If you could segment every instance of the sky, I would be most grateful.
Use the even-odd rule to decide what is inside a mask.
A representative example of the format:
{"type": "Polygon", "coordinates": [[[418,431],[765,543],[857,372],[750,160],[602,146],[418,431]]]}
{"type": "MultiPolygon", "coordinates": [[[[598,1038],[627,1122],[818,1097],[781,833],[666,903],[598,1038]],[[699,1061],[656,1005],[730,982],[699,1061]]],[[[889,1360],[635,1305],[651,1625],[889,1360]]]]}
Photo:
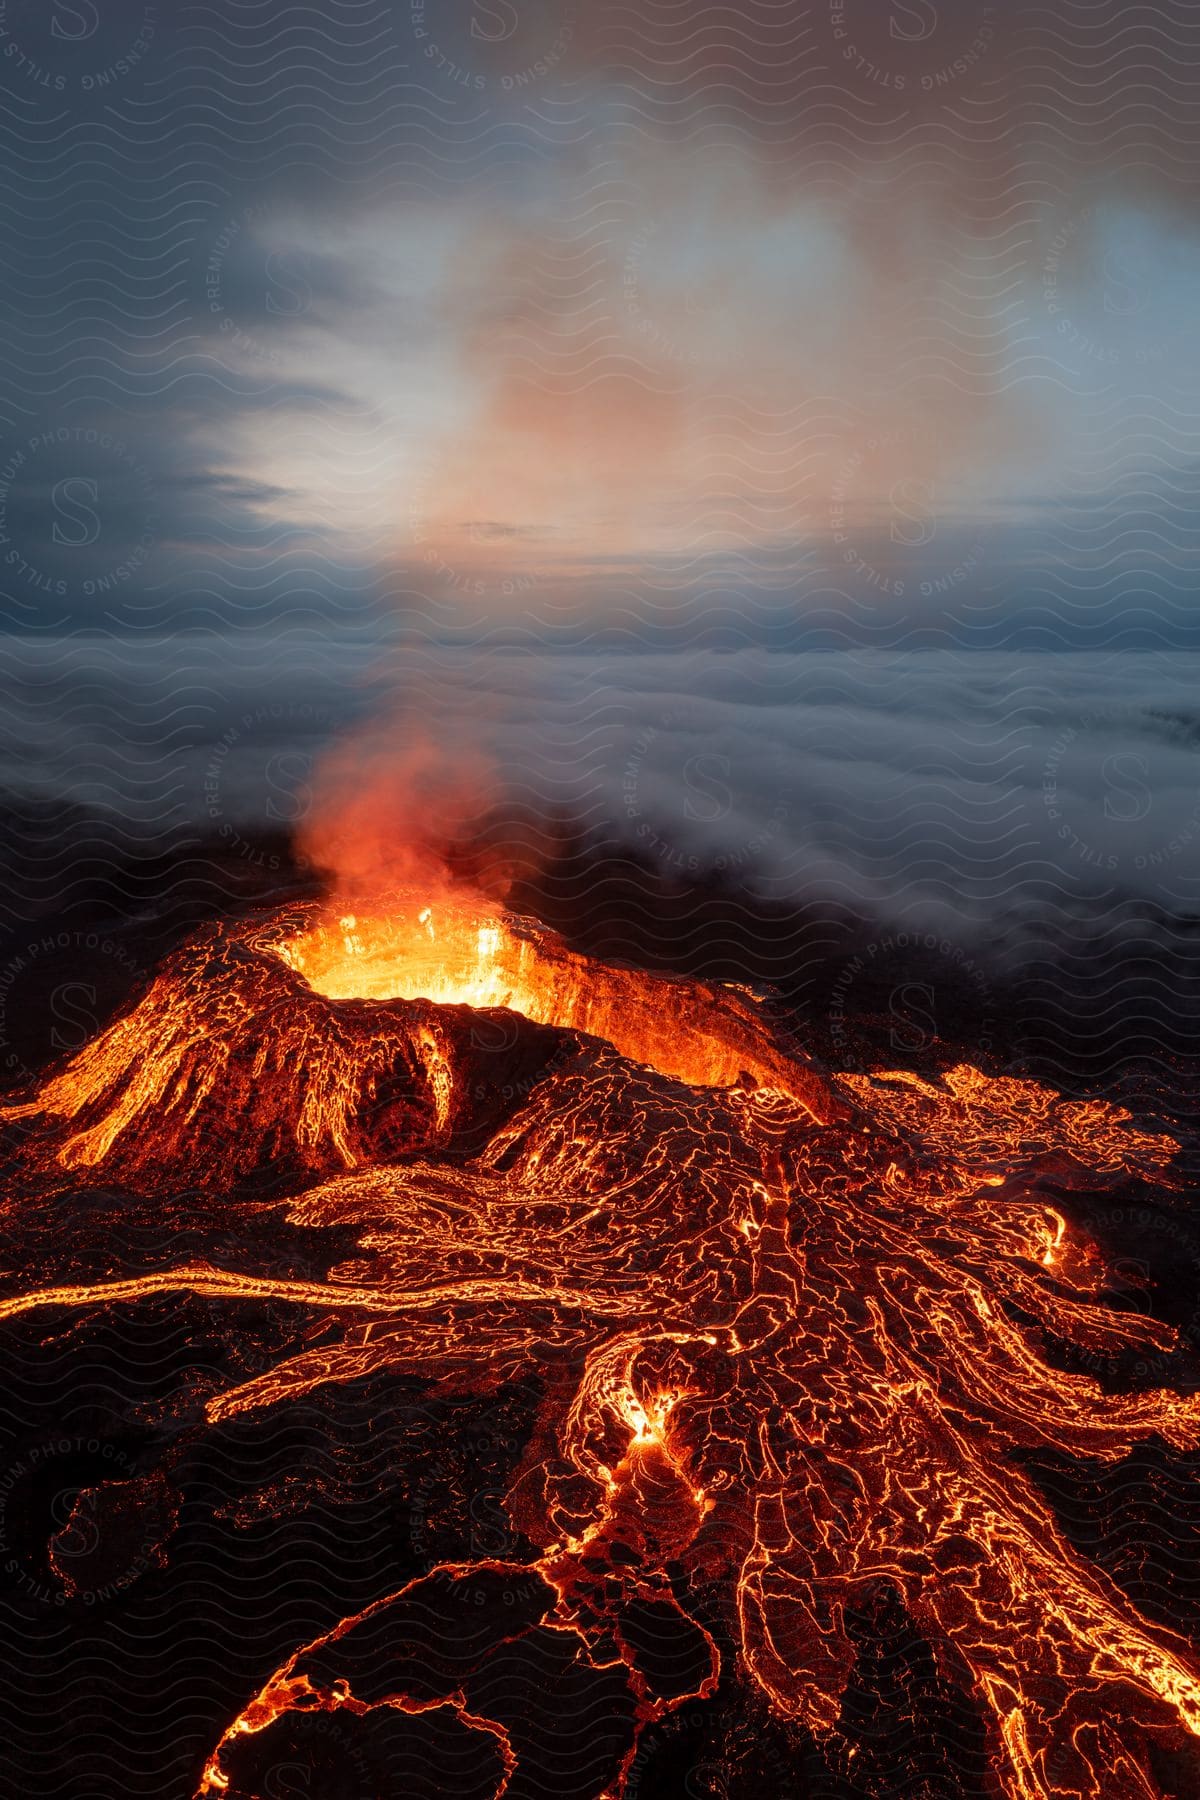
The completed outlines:
{"type": "Polygon", "coordinates": [[[0,770],[17,796],[63,794],[143,828],[261,817],[287,767],[306,794],[323,744],[360,729],[371,752],[452,719],[457,742],[494,756],[506,791],[549,763],[571,805],[704,864],[737,853],[750,878],[798,892],[848,887],[877,909],[979,920],[1002,888],[1017,909],[1032,889],[1025,852],[1057,881],[1193,905],[1200,864],[1193,842],[1200,339],[1193,328],[1199,264],[1200,15],[1184,2],[989,6],[980,0],[573,4],[573,0],[233,0],[0,0],[0,123],[9,178],[0,201],[0,574],[10,652],[0,687],[0,770]],[[647,730],[660,763],[631,815],[622,781],[647,730]],[[1049,791],[1071,790],[1065,819],[1050,818],[1049,791]],[[212,757],[231,770],[212,809],[212,757]],[[770,820],[775,788],[787,790],[787,824],[770,820]]]}

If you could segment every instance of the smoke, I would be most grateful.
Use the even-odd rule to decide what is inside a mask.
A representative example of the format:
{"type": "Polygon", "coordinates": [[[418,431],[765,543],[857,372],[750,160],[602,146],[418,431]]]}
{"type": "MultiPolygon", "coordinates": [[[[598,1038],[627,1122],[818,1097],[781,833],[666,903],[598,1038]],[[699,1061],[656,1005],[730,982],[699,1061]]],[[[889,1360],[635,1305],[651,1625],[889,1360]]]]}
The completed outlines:
{"type": "Polygon", "coordinates": [[[415,888],[432,895],[466,887],[500,901],[540,866],[539,826],[547,810],[544,790],[521,816],[514,802],[519,784],[512,778],[518,758],[512,694],[504,694],[486,659],[476,658],[452,666],[407,662],[401,699],[340,735],[315,762],[309,787],[310,801],[295,833],[298,852],[327,877],[334,894],[350,905],[390,891],[415,888]]]}
{"type": "Polygon", "coordinates": [[[440,742],[422,729],[398,722],[393,726],[377,724],[333,749],[323,761],[315,785],[313,810],[297,832],[301,852],[332,879],[336,892],[348,897],[404,886],[445,887],[451,883],[454,848],[467,840],[496,791],[497,772],[481,751],[452,742],[440,742]]]}

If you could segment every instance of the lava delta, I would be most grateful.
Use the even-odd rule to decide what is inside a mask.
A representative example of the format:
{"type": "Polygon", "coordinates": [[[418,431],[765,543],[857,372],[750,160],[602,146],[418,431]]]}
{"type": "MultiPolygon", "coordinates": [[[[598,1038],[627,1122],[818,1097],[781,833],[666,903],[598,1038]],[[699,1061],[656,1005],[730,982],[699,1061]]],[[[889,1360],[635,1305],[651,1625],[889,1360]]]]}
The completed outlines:
{"type": "MultiPolygon", "coordinates": [[[[931,1079],[903,1070],[837,1074],[806,1056],[759,994],[589,960],[542,927],[467,896],[392,895],[208,927],[166,961],[135,1005],[3,1112],[20,1181],[43,1209],[87,1176],[153,1205],[186,1189],[220,1202],[226,1245],[259,1205],[253,1186],[269,1176],[297,1233],[338,1231],[349,1250],[325,1273],[300,1277],[204,1258],[22,1288],[10,1277],[0,1313],[62,1331],[63,1319],[168,1293],[316,1311],[324,1329],[255,1371],[205,1392],[189,1429],[206,1433],[393,1370],[439,1393],[486,1395],[529,1377],[540,1385],[538,1414],[503,1501],[522,1552],[437,1563],[266,1668],[197,1771],[197,1796],[259,1795],[264,1756],[303,1716],[359,1730],[384,1713],[409,1733],[433,1794],[614,1800],[628,1791],[643,1734],[732,1678],[854,1780],[842,1709],[858,1652],[846,1619],[872,1595],[890,1594],[932,1646],[940,1675],[968,1697],[986,1736],[987,1782],[994,1795],[1112,1800],[1159,1794],[1154,1748],[1182,1757],[1200,1734],[1200,1656],[1075,1548],[1021,1458],[1039,1450],[1112,1465],[1153,1439],[1183,1452],[1200,1444],[1200,1397],[1168,1382],[1182,1343],[1172,1326],[1109,1303],[1106,1256],[1046,1192],[1175,1191],[1176,1142],[1115,1106],[960,1064],[931,1079]],[[1158,1386],[1106,1374],[1151,1359],[1158,1386]]],[[[125,1500],[165,1508],[161,1478],[143,1469],[125,1500]]]]}

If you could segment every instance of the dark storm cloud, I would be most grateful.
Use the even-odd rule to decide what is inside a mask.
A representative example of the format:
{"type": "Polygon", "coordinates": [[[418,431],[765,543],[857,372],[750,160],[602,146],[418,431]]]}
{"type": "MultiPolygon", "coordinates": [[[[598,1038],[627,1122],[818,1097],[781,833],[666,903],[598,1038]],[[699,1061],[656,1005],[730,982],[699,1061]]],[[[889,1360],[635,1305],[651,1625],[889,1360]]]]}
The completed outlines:
{"type": "MultiPolygon", "coordinates": [[[[784,475],[795,487],[789,555],[817,546],[799,587],[859,630],[903,633],[906,621],[855,615],[894,597],[923,630],[938,599],[963,600],[948,629],[970,636],[987,579],[1017,615],[1030,604],[1019,579],[1036,541],[976,554],[977,523],[946,518],[928,558],[910,554],[910,523],[860,521],[850,571],[830,525],[828,491],[861,436],[915,417],[936,449],[922,480],[975,473],[974,493],[1010,479],[1056,410],[1058,471],[1072,484],[1089,427],[1071,390],[1098,365],[1120,393],[1152,389],[1152,454],[1179,455],[1163,405],[1195,375],[1186,331],[1167,369],[1152,360],[1187,312],[1182,266],[1173,292],[1160,234],[1132,240],[1123,215],[1079,224],[1080,209],[1134,195],[1142,208],[1187,206],[1197,33],[1179,9],[1134,32],[1112,6],[1080,19],[985,4],[718,8],[657,18],[554,0],[467,4],[203,9],[6,0],[0,22],[12,188],[0,225],[6,268],[0,409],[4,456],[62,427],[109,430],[155,478],[156,557],[118,582],[132,617],[164,585],[177,609],[204,546],[308,542],[330,588],[375,592],[404,549],[393,529],[424,445],[438,444],[437,484],[460,500],[450,522],[477,547],[572,532],[545,469],[597,497],[575,550],[592,568],[620,534],[602,526],[661,483],[664,507],[686,522],[683,557],[709,557],[707,518],[735,519],[756,568],[722,574],[730,608],[770,596],[774,542],[763,525],[784,475]],[[672,470],[705,433],[707,358],[723,390],[739,386],[736,467],[755,472],[759,495],[721,485],[672,493],[672,470]],[[823,378],[843,388],[829,442],[793,428],[789,362],[805,392],[823,378]],[[1025,232],[1026,315],[1012,313],[1010,228],[1025,232]],[[1114,271],[1151,271],[1160,291],[1148,312],[1114,271]],[[627,218],[596,170],[602,164],[632,192],[627,218]],[[327,459],[294,450],[304,430],[327,433],[327,459]],[[512,464],[526,491],[496,496],[488,484],[512,464]],[[1101,331],[1074,296],[1095,286],[1101,331]],[[720,138],[702,174],[691,149],[720,138]],[[812,194],[824,213],[794,212],[812,194]],[[951,267],[949,299],[933,277],[951,267]]],[[[141,542],[144,502],[130,467],[109,472],[106,509],[88,498],[101,473],[49,453],[9,493],[10,526],[21,560],[0,570],[23,628],[45,578],[52,620],[95,617],[83,581],[108,595],[141,542]],[[114,556],[72,581],[90,529],[83,505],[108,521],[114,556]]],[[[1109,603],[1073,609],[1052,561],[1045,632],[1084,642],[1109,603]]],[[[203,571],[231,614],[261,584],[261,559],[203,571]]],[[[660,548],[633,532],[621,568],[645,594],[658,579],[660,548]]],[[[1161,574],[1152,525],[1121,524],[1126,561],[1161,574]]],[[[1102,558],[1083,545],[1081,581],[1102,558]]],[[[556,584],[580,580],[564,555],[556,584]]],[[[880,471],[886,495],[904,473],[880,471]]]]}
{"type": "MultiPolygon", "coordinates": [[[[23,628],[116,617],[143,621],[147,595],[166,582],[178,595],[204,546],[294,538],[303,528],[288,481],[249,462],[246,437],[285,433],[297,412],[313,419],[355,406],[312,339],[331,333],[353,337],[365,312],[381,301],[360,258],[321,251],[320,222],[363,205],[373,180],[395,162],[408,115],[387,105],[401,81],[405,48],[393,20],[348,4],[267,12],[239,7],[190,15],[133,0],[94,6],[87,0],[0,5],[0,81],[9,100],[0,123],[9,181],[0,227],[6,278],[0,304],[0,469],[5,469],[5,549],[14,554],[0,569],[11,621],[23,628]]],[[[234,609],[245,573],[230,566],[222,576],[234,609]]]]}
{"type": "MultiPolygon", "coordinates": [[[[288,490],[222,468],[228,432],[253,404],[237,397],[196,394],[191,403],[176,403],[169,413],[148,404],[59,409],[8,433],[0,450],[0,569],[10,601],[10,620],[29,629],[136,618],[159,587],[195,576],[205,557],[240,550],[255,559],[306,535],[302,522],[281,517],[288,490]]],[[[291,404],[307,408],[308,398],[276,394],[272,410],[282,423],[291,404]]],[[[174,624],[184,626],[188,615],[175,610],[174,624]]]]}

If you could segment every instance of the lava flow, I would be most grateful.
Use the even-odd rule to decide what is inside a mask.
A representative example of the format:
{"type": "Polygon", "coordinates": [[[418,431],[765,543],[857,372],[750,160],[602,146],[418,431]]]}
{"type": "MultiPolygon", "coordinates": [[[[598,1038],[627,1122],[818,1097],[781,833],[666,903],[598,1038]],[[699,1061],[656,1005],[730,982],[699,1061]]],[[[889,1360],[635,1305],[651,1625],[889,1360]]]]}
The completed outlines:
{"type": "Polygon", "coordinates": [[[904,1072],[831,1074],[807,1058],[750,991],[647,974],[577,956],[545,928],[486,906],[404,894],[338,914],[306,906],[251,924],[213,926],[169,960],[136,1006],[6,1113],[42,1186],[95,1170],[136,1194],[221,1193],[236,1224],[243,1182],[268,1172],[290,1185],[289,1216],[296,1229],[341,1227],[356,1249],[322,1280],[246,1274],[198,1263],[9,1295],[0,1314],[102,1307],[172,1290],[322,1310],[323,1340],[208,1395],[202,1431],[392,1369],[445,1393],[489,1394],[530,1375],[541,1381],[542,1407],[504,1504],[530,1555],[442,1563],[304,1645],[271,1670],[211,1751],[198,1795],[254,1795],[256,1752],[296,1714],[402,1718],[448,1771],[443,1792],[622,1796],[646,1725],[716,1690],[723,1654],[700,1597],[720,1596],[738,1675],[839,1764],[844,1699],[857,1654],[846,1616],[868,1593],[893,1592],[985,1723],[992,1792],[1112,1800],[1158,1794],[1150,1748],[1200,1738],[1200,1658],[1076,1551],[1019,1458],[1039,1448],[1112,1463],[1155,1434],[1181,1450],[1200,1444],[1200,1395],[1101,1381],[1080,1366],[1180,1348],[1170,1326],[1105,1304],[1106,1259],[1039,1191],[1143,1181],[1170,1191],[1175,1144],[1104,1102],[1073,1103],[1034,1083],[957,1066],[935,1081],[904,1072]],[[586,1719],[587,1757],[562,1725],[586,1719]]]}

